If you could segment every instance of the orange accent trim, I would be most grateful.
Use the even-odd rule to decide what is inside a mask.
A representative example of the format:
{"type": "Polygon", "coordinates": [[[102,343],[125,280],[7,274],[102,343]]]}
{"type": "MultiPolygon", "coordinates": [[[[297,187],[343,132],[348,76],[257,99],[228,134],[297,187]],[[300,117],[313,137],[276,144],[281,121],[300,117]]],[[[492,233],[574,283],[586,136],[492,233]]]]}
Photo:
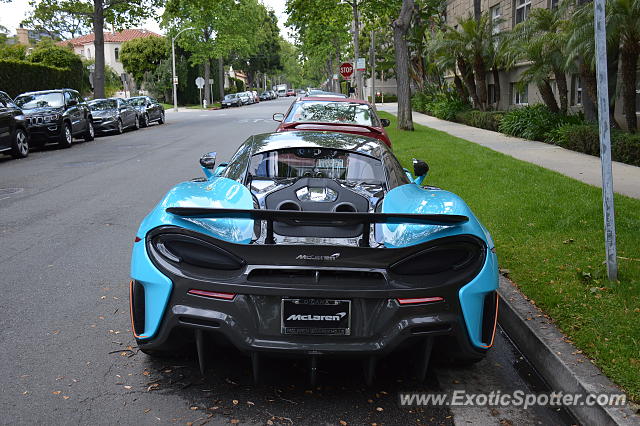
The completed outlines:
{"type": "Polygon", "coordinates": [[[133,318],[133,305],[132,307],[133,299],[133,280],[131,280],[130,283],[130,289],[129,293],[130,298],[129,303],[130,310],[130,314],[131,330],[135,338],[145,337],[147,336],[136,334],[135,329],[133,318]]]}
{"type": "Polygon", "coordinates": [[[480,345],[485,348],[490,348],[492,347],[494,342],[497,325],[498,314],[499,304],[499,297],[496,291],[496,311],[495,315],[493,331],[491,339],[489,345],[480,345]]]}

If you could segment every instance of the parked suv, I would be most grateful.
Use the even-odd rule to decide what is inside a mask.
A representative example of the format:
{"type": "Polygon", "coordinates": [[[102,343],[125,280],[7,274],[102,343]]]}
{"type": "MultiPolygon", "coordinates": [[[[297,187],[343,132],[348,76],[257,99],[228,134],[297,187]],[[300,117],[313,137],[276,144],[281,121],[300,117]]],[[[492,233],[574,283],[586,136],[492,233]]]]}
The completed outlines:
{"type": "Polygon", "coordinates": [[[77,91],[70,89],[53,90],[24,93],[15,98],[15,104],[22,109],[26,117],[31,140],[33,145],[37,144],[42,145],[49,142],[57,142],[60,147],[66,148],[70,146],[74,137],[80,136],[86,141],[94,140],[94,130],[90,109],[77,91]]]}
{"type": "Polygon", "coordinates": [[[165,121],[165,112],[163,106],[156,100],[148,96],[139,96],[135,97],[128,98],[129,103],[138,111],[139,120],[141,127],[147,127],[152,122],[157,122],[162,125],[165,121]]]}
{"type": "Polygon", "coordinates": [[[9,153],[15,158],[23,158],[27,156],[29,152],[29,135],[27,129],[27,123],[24,114],[5,92],[0,91],[0,153],[9,153]]]}

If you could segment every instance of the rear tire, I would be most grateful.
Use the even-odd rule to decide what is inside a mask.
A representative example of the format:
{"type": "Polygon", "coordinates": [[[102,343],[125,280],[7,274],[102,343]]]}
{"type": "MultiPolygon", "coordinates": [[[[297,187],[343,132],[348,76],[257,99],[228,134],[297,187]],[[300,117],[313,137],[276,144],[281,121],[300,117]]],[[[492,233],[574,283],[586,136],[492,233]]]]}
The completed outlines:
{"type": "Polygon", "coordinates": [[[87,121],[87,129],[84,135],[84,139],[86,142],[93,141],[95,138],[95,132],[92,121],[93,120],[89,119],[87,121]]]}
{"type": "Polygon", "coordinates": [[[63,123],[63,127],[59,136],[58,146],[61,148],[68,148],[70,147],[72,143],[73,137],[70,125],[69,123],[63,123]]]}
{"type": "Polygon", "coordinates": [[[16,128],[14,132],[12,140],[12,144],[11,155],[15,158],[24,158],[28,156],[29,150],[29,139],[27,134],[25,130],[21,128],[16,128]]]}

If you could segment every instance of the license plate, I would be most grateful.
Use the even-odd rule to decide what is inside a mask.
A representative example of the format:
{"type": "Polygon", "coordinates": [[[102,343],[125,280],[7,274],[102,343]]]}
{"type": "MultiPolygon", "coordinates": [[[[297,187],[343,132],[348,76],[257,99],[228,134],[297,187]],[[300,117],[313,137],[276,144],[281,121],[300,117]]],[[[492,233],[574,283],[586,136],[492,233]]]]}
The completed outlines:
{"type": "Polygon", "coordinates": [[[281,306],[281,333],[286,334],[309,335],[350,335],[350,324],[351,304],[351,300],[313,299],[283,299],[281,306]]]}

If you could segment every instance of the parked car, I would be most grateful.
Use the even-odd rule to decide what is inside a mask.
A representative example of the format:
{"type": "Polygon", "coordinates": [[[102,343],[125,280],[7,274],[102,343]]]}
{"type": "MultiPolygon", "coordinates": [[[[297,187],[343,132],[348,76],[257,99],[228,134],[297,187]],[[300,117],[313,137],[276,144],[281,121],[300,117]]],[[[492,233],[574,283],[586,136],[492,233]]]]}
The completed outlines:
{"type": "Polygon", "coordinates": [[[127,100],[118,98],[111,98],[109,99],[97,99],[89,102],[88,104],[92,112],[94,125],[96,132],[104,133],[105,132],[115,132],[121,135],[124,130],[129,128],[140,129],[139,115],[138,111],[127,100]]]}
{"type": "Polygon", "coordinates": [[[344,98],[348,98],[348,96],[344,94],[340,93],[330,92],[322,90],[316,89],[312,89],[308,91],[307,91],[305,95],[303,96],[310,97],[321,97],[344,98]]]}
{"type": "Polygon", "coordinates": [[[352,133],[376,138],[384,142],[387,146],[391,147],[391,142],[385,128],[391,123],[386,119],[379,119],[376,113],[367,101],[354,99],[347,99],[335,97],[302,97],[293,102],[286,114],[274,114],[273,119],[282,123],[277,127],[276,132],[306,130],[322,130],[338,132],[352,133]]]}
{"type": "Polygon", "coordinates": [[[155,122],[162,125],[165,121],[165,114],[164,107],[154,98],[147,96],[130,97],[128,100],[133,107],[137,110],[141,127],[147,127],[150,123],[155,122]]]}
{"type": "Polygon", "coordinates": [[[425,162],[414,160],[414,177],[404,170],[391,150],[382,141],[358,135],[333,132],[288,132],[250,136],[227,163],[217,165],[215,152],[199,159],[207,179],[186,181],[172,188],[142,222],[134,238],[131,266],[130,302],[132,329],[138,348],[150,355],[169,355],[187,343],[196,347],[202,371],[206,367],[207,351],[226,342],[251,355],[255,378],[259,377],[260,357],[278,355],[308,358],[312,385],[316,376],[318,358],[334,356],[363,356],[367,383],[373,380],[376,359],[404,346],[414,353],[420,378],[424,380],[433,346],[461,364],[481,360],[493,344],[497,314],[498,263],[493,240],[469,207],[459,196],[436,187],[421,187],[429,168],[425,162]]]}
{"type": "Polygon", "coordinates": [[[240,92],[237,94],[240,99],[242,105],[246,105],[251,104],[253,103],[253,99],[252,96],[249,95],[249,92],[240,92]]]}
{"type": "Polygon", "coordinates": [[[288,89],[286,93],[287,98],[288,97],[291,96],[295,96],[296,94],[295,90],[293,89],[288,89]]]}
{"type": "Polygon", "coordinates": [[[22,109],[26,117],[32,145],[43,145],[54,141],[62,148],[70,147],[74,137],[82,137],[86,142],[94,139],[94,130],[91,112],[87,104],[77,91],[70,89],[53,90],[24,93],[15,98],[15,104],[22,109]]]}
{"type": "Polygon", "coordinates": [[[263,91],[260,95],[260,100],[262,101],[271,100],[272,98],[271,94],[267,91],[263,91]]]}
{"type": "Polygon", "coordinates": [[[0,91],[0,153],[7,153],[11,155],[15,158],[23,158],[28,156],[29,150],[29,135],[27,121],[23,112],[5,92],[0,91]]]}
{"type": "Polygon", "coordinates": [[[241,104],[241,100],[238,94],[234,93],[232,94],[228,94],[226,95],[221,103],[221,107],[224,108],[235,106],[233,107],[239,107],[241,104]]]}

